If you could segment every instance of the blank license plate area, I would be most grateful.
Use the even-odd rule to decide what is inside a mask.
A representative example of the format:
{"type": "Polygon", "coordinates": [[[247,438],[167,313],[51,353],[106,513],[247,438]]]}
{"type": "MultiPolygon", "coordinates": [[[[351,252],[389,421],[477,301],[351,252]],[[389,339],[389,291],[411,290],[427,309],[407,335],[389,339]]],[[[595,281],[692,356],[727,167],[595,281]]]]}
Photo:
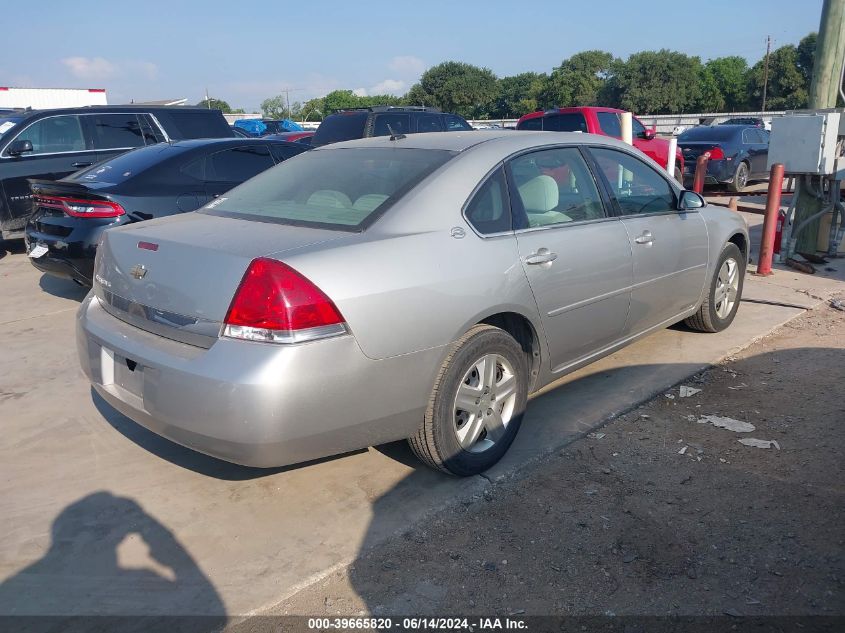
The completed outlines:
{"type": "Polygon", "coordinates": [[[107,348],[103,347],[101,351],[101,368],[103,385],[116,385],[141,399],[143,391],[143,366],[132,360],[124,357],[107,348]]]}

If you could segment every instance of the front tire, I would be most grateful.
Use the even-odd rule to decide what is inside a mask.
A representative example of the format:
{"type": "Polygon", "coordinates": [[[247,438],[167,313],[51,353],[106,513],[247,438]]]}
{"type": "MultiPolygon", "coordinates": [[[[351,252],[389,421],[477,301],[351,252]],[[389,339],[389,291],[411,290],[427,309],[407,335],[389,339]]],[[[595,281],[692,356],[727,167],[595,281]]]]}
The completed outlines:
{"type": "Polygon", "coordinates": [[[527,400],[528,382],[528,356],[516,340],[500,328],[482,324],[474,327],[458,340],[444,362],[437,377],[423,421],[416,435],[409,439],[410,446],[421,461],[432,467],[456,476],[470,476],[483,472],[498,462],[512,443],[521,423],[527,400]]]}
{"type": "Polygon", "coordinates": [[[722,331],[732,323],[737,311],[741,300],[745,271],[745,261],[739,248],[734,243],[728,243],[723,249],[717,264],[704,300],[697,313],[685,320],[686,326],[699,331],[713,333],[722,331]]]}

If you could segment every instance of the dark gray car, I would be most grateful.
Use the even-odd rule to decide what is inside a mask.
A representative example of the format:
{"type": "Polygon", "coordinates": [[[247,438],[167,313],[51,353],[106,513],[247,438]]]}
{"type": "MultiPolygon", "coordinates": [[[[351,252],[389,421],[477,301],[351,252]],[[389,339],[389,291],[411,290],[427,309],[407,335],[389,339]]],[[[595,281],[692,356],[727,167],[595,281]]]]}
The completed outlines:
{"type": "Polygon", "coordinates": [[[697,158],[707,151],[709,157],[705,182],[709,184],[726,184],[732,192],[741,192],[752,180],[766,180],[768,176],[767,166],[769,139],[769,132],[760,126],[723,124],[714,126],[701,126],[685,130],[678,138],[678,145],[684,156],[686,182],[694,177],[697,158]]]}

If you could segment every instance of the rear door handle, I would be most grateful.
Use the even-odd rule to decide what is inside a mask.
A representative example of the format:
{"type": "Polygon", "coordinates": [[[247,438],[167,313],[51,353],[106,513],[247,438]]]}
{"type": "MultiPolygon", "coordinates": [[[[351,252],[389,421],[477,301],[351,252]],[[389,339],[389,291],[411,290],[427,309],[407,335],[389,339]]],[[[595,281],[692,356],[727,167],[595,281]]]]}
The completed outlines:
{"type": "Polygon", "coordinates": [[[541,248],[536,252],[524,258],[524,262],[529,265],[536,265],[550,263],[557,259],[558,255],[555,253],[551,252],[544,248],[541,248]]]}
{"type": "Polygon", "coordinates": [[[92,162],[76,162],[72,164],[73,167],[80,168],[90,166],[92,165],[92,162]]]}
{"type": "Polygon", "coordinates": [[[653,235],[650,231],[646,230],[639,236],[634,239],[637,244],[643,244],[645,245],[652,244],[654,241],[653,235]]]}

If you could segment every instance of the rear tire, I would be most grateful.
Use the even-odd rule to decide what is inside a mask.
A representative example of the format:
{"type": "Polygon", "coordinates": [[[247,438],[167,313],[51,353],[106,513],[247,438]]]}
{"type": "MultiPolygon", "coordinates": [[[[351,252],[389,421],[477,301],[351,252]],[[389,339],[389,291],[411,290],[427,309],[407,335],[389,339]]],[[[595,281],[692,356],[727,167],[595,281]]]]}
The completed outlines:
{"type": "Polygon", "coordinates": [[[728,184],[729,191],[736,193],[741,193],[747,186],[749,175],[749,168],[748,164],[744,162],[740,162],[736,170],[733,179],[728,184]]]}
{"type": "Polygon", "coordinates": [[[527,400],[528,382],[528,360],[525,352],[516,340],[500,328],[482,324],[475,326],[457,341],[438,373],[423,421],[417,433],[408,440],[413,451],[421,461],[434,468],[456,476],[470,476],[483,472],[498,462],[512,443],[521,423],[527,400]]]}
{"type": "Polygon", "coordinates": [[[697,313],[685,320],[687,326],[698,331],[712,333],[719,332],[725,329],[732,323],[737,311],[741,300],[745,271],[745,261],[739,248],[734,243],[728,243],[723,249],[712,276],[705,298],[697,313]]]}

